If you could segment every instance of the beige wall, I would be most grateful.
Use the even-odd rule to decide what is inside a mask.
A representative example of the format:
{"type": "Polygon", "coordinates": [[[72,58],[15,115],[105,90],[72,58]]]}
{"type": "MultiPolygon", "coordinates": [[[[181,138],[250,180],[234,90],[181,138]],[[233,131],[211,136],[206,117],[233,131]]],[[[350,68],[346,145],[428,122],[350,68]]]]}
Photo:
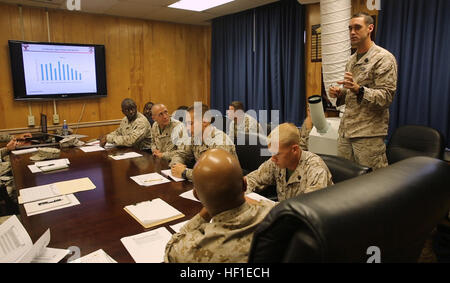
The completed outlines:
{"type": "MultiPolygon", "coordinates": [[[[106,49],[106,65],[108,94],[108,98],[62,101],[57,101],[57,109],[61,122],[65,119],[70,124],[78,122],[84,102],[86,104],[81,123],[121,119],[120,103],[124,98],[129,97],[135,100],[140,112],[147,101],[165,103],[171,112],[181,105],[190,105],[195,101],[202,101],[209,105],[210,97],[210,48],[211,32],[210,27],[167,23],[152,21],[56,10],[49,10],[50,40],[56,42],[104,44],[106,49]]],[[[14,101],[9,57],[8,40],[48,41],[46,9],[27,7],[22,8],[24,33],[22,37],[21,20],[18,5],[0,4],[0,74],[0,130],[22,128],[27,128],[28,102],[14,101]]],[[[39,124],[39,113],[46,113],[50,124],[52,126],[53,102],[30,102],[37,126],[39,124]]],[[[112,130],[117,126],[81,128],[78,132],[94,137],[112,130]]]]}

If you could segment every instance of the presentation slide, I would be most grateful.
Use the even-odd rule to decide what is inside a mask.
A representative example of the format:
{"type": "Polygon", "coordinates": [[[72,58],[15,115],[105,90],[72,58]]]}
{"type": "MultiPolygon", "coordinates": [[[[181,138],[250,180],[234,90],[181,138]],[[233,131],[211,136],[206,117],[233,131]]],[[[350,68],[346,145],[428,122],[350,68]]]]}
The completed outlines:
{"type": "Polygon", "coordinates": [[[26,90],[27,95],[31,95],[85,93],[93,93],[97,92],[95,55],[95,48],[90,46],[76,46],[56,45],[34,44],[22,44],[22,49],[26,90]]]}

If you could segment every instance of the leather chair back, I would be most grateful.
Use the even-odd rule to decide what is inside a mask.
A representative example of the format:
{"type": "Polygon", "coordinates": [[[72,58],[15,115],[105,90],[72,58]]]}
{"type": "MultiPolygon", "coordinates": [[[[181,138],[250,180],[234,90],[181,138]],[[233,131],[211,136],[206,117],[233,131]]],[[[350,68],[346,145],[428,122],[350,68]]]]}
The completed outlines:
{"type": "Polygon", "coordinates": [[[443,159],[445,147],[445,143],[443,135],[438,131],[430,127],[417,125],[407,125],[399,127],[395,130],[387,147],[387,151],[386,152],[389,164],[391,164],[410,157],[419,156],[427,156],[440,159],[443,159]]]}
{"type": "Polygon", "coordinates": [[[322,154],[318,154],[323,160],[329,169],[332,175],[332,179],[335,184],[367,173],[368,173],[372,170],[369,167],[357,164],[346,159],[341,157],[330,155],[322,154]]]}
{"type": "Polygon", "coordinates": [[[440,160],[427,157],[414,157],[368,174],[341,182],[331,187],[284,201],[272,209],[255,231],[248,262],[366,262],[373,254],[371,248],[379,249],[381,262],[416,262],[423,247],[425,240],[433,229],[448,213],[450,206],[450,165],[440,160]]]}

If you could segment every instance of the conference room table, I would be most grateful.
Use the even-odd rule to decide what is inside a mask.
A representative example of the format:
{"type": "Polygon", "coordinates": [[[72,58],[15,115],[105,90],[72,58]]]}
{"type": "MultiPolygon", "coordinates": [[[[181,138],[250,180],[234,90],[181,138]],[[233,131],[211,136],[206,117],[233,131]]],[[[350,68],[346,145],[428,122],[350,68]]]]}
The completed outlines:
{"type": "MultiPolygon", "coordinates": [[[[74,193],[81,204],[28,217],[23,206],[19,207],[21,221],[34,243],[49,227],[51,234],[51,240],[48,247],[66,249],[73,246],[80,249],[81,257],[97,250],[102,249],[117,262],[135,262],[119,239],[162,227],[167,228],[171,233],[175,233],[169,226],[190,219],[202,209],[201,203],[178,196],[193,188],[192,182],[187,181],[166,183],[147,187],[140,186],[129,177],[155,172],[161,173],[161,170],[168,169],[168,163],[148,153],[128,148],[114,148],[101,151],[86,153],[78,148],[61,149],[61,158],[68,158],[70,162],[69,168],[57,171],[33,174],[27,166],[35,163],[28,158],[33,154],[11,155],[11,164],[17,190],[56,182],[88,177],[97,187],[93,190],[74,193]],[[151,199],[160,198],[183,213],[185,217],[147,229],[142,226],[125,211],[123,207],[151,199]],[[143,154],[142,157],[120,160],[114,160],[108,155],[133,151],[143,154]]],[[[68,257],[61,261],[66,261],[68,257]]]]}

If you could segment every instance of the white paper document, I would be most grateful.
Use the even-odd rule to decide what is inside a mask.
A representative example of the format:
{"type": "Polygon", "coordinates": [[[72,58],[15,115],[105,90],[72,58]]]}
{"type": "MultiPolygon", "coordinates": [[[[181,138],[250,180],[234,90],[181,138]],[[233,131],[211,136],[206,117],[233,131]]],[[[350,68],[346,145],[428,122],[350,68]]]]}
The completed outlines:
{"type": "Polygon", "coordinates": [[[50,185],[45,185],[27,188],[19,190],[19,195],[18,199],[20,205],[21,204],[34,201],[46,199],[54,197],[61,195],[61,194],[53,184],[48,184],[50,185]]]}
{"type": "Polygon", "coordinates": [[[84,256],[70,262],[71,263],[118,263],[114,259],[109,256],[103,249],[100,249],[96,251],[84,256]]]}
{"type": "Polygon", "coordinates": [[[180,229],[190,220],[186,220],[186,221],[181,222],[174,225],[168,226],[171,228],[177,233],[181,230],[180,229]]]}
{"type": "Polygon", "coordinates": [[[48,228],[45,233],[39,238],[31,248],[30,250],[25,253],[25,255],[17,262],[24,263],[29,263],[37,256],[42,253],[42,252],[48,245],[50,241],[50,231],[48,228]]]}
{"type": "Polygon", "coordinates": [[[185,192],[179,195],[181,196],[181,197],[195,201],[200,202],[197,198],[196,199],[193,193],[193,190],[190,190],[185,192]]]}
{"type": "Polygon", "coordinates": [[[162,227],[157,229],[142,233],[132,236],[122,238],[121,241],[136,263],[159,263],[164,261],[165,249],[167,242],[171,239],[172,235],[166,228],[162,227]]]}
{"type": "Polygon", "coordinates": [[[82,191],[91,190],[97,188],[88,177],[84,177],[86,178],[82,178],[59,182],[51,184],[33,187],[23,189],[19,190],[18,202],[20,204],[56,197],[62,195],[67,195],[82,191]]]}
{"type": "Polygon", "coordinates": [[[28,165],[28,167],[32,173],[46,172],[49,171],[57,170],[70,167],[68,166],[70,162],[67,158],[65,159],[61,159],[51,160],[47,161],[37,162],[33,165],[28,165]]]}
{"type": "Polygon", "coordinates": [[[168,170],[161,170],[161,173],[166,176],[171,178],[173,180],[177,182],[186,180],[183,178],[174,177],[172,174],[171,169],[166,169],[168,170]]]}
{"type": "Polygon", "coordinates": [[[273,203],[275,202],[267,198],[256,193],[252,192],[253,193],[246,194],[245,196],[255,200],[258,201],[263,200],[273,203]]]}
{"type": "Polygon", "coordinates": [[[174,217],[184,215],[178,210],[159,198],[157,198],[150,201],[146,201],[139,203],[135,205],[129,205],[124,208],[140,221],[144,225],[150,225],[154,223],[158,223],[165,220],[170,219],[174,217]]]}
{"type": "Polygon", "coordinates": [[[86,146],[78,148],[80,149],[84,152],[86,153],[99,151],[103,151],[106,149],[102,147],[101,147],[98,145],[93,145],[91,146],[86,146]]]}
{"type": "Polygon", "coordinates": [[[14,214],[0,226],[0,263],[10,263],[17,262],[28,263],[41,254],[50,242],[50,230],[48,229],[39,239],[33,246],[33,244],[29,235],[16,216],[14,214]]]}
{"type": "Polygon", "coordinates": [[[52,208],[55,208],[60,206],[64,206],[70,203],[70,200],[64,195],[63,195],[55,197],[46,199],[33,202],[26,203],[25,202],[24,207],[27,213],[27,215],[38,212],[42,211],[46,211],[52,208]]]}
{"type": "Polygon", "coordinates": [[[68,194],[70,195],[63,195],[59,197],[43,200],[37,202],[37,203],[42,202],[49,202],[45,204],[45,209],[43,208],[30,211],[27,210],[27,205],[31,204],[32,203],[28,203],[24,204],[24,207],[27,214],[27,216],[31,216],[48,212],[73,206],[81,204],[78,200],[73,194],[68,194]],[[63,198],[63,200],[61,201],[55,201],[59,199],[59,198],[63,198]],[[64,204],[61,203],[64,202],[64,204]]]}
{"type": "Polygon", "coordinates": [[[118,153],[110,155],[109,155],[112,159],[117,160],[129,159],[130,158],[142,157],[144,155],[134,152],[127,152],[125,153],[118,153]]]}
{"type": "Polygon", "coordinates": [[[151,186],[166,183],[170,182],[171,181],[157,173],[148,173],[150,174],[146,174],[135,176],[129,177],[133,180],[138,184],[142,186],[151,186]]]}
{"type": "Polygon", "coordinates": [[[43,249],[43,251],[32,260],[31,263],[57,263],[70,253],[70,250],[62,249],[48,248],[48,247],[43,249]]]}
{"type": "Polygon", "coordinates": [[[27,149],[17,150],[11,151],[13,154],[18,155],[30,153],[36,152],[39,150],[36,148],[31,148],[27,149]]]}

